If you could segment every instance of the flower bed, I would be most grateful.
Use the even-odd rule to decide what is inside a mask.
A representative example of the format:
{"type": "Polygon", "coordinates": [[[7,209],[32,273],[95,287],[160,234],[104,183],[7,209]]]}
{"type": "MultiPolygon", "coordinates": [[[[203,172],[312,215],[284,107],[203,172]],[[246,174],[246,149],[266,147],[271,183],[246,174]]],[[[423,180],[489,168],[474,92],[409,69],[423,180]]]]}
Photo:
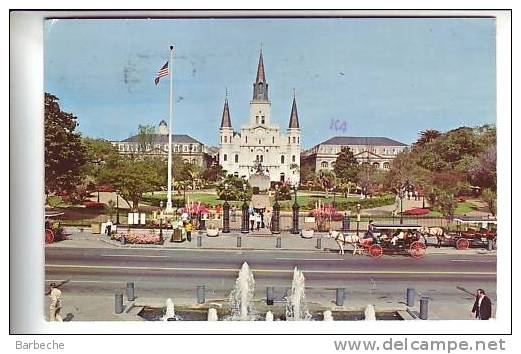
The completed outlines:
{"type": "Polygon", "coordinates": [[[82,204],[86,207],[84,208],[95,209],[104,209],[105,205],[104,203],[89,201],[87,201],[82,204]]]}
{"type": "Polygon", "coordinates": [[[424,208],[413,208],[415,209],[411,209],[404,212],[403,214],[406,215],[414,216],[425,215],[429,214],[431,211],[430,209],[424,208]]]}
{"type": "Polygon", "coordinates": [[[125,237],[126,242],[132,244],[161,244],[159,236],[154,233],[142,234],[144,233],[119,233],[111,235],[111,239],[118,241],[120,241],[122,236],[125,237]]]}

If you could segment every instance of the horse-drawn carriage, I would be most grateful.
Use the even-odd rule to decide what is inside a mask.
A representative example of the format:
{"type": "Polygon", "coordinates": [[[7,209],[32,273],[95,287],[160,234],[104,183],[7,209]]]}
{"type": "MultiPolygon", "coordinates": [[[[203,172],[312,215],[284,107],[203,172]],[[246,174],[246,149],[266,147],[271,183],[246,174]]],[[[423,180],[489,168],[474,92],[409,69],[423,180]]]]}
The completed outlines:
{"type": "Polygon", "coordinates": [[[384,253],[389,254],[407,254],[415,258],[422,258],[426,253],[426,244],[423,238],[419,232],[422,226],[413,224],[372,224],[372,238],[370,232],[365,239],[360,240],[361,246],[365,253],[374,258],[380,258],[384,253]]]}
{"type": "Polygon", "coordinates": [[[45,239],[45,243],[49,244],[61,240],[66,239],[66,235],[63,229],[59,224],[55,225],[52,218],[65,214],[61,212],[56,212],[54,213],[50,212],[46,212],[45,217],[45,233],[44,235],[45,239]]]}
{"type": "Polygon", "coordinates": [[[470,247],[484,247],[488,248],[490,244],[495,250],[497,235],[495,226],[497,222],[496,218],[469,217],[463,216],[454,218],[454,222],[456,223],[456,231],[448,232],[442,228],[438,227],[424,227],[419,231],[427,238],[432,237],[436,237],[437,241],[436,244],[438,247],[445,246],[452,246],[460,250],[464,250],[470,247]]]}

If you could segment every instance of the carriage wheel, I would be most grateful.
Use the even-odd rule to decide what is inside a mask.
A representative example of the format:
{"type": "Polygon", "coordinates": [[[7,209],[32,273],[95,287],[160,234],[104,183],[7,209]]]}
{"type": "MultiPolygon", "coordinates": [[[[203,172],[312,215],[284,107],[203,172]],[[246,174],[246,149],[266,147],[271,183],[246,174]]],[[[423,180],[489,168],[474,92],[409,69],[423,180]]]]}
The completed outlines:
{"type": "Polygon", "coordinates": [[[50,229],[45,229],[45,243],[49,244],[54,242],[54,232],[50,229]]]}
{"type": "Polygon", "coordinates": [[[469,240],[468,240],[464,238],[460,238],[456,243],[456,248],[459,250],[464,250],[469,248],[470,244],[469,240]]]}
{"type": "Polygon", "coordinates": [[[369,255],[374,258],[380,258],[383,254],[383,250],[381,246],[377,244],[376,244],[369,246],[369,255]]]}
{"type": "Polygon", "coordinates": [[[421,258],[425,256],[426,252],[426,245],[423,243],[419,241],[416,241],[412,243],[410,247],[410,253],[412,257],[417,258],[421,258]]]}

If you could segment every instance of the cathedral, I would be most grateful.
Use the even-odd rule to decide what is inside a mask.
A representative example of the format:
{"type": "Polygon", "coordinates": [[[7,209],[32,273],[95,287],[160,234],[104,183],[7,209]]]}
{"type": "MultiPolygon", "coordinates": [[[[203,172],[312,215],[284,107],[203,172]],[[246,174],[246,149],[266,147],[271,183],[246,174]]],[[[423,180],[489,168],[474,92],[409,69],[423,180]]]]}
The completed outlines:
{"type": "Polygon", "coordinates": [[[300,173],[301,133],[297,110],[296,100],[294,95],[288,126],[285,136],[279,126],[272,123],[271,110],[271,105],[263,60],[262,50],[261,49],[256,78],[253,87],[253,96],[250,102],[250,114],[249,121],[241,127],[240,132],[234,131],[227,98],[225,100],[220,129],[219,163],[227,173],[247,179],[253,174],[260,173],[269,176],[271,182],[287,182],[291,184],[298,184],[300,180],[300,173]]]}

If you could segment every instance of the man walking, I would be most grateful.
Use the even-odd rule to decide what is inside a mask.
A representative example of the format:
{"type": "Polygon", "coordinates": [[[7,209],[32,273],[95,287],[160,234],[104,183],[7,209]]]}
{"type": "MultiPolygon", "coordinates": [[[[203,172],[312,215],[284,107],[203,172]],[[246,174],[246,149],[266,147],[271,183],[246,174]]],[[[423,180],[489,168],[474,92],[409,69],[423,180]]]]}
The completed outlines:
{"type": "Polygon", "coordinates": [[[491,316],[491,301],[483,289],[478,289],[477,292],[475,301],[472,310],[473,315],[475,312],[475,317],[480,320],[489,320],[491,316]]]}
{"type": "Polygon", "coordinates": [[[60,313],[61,311],[62,306],[61,299],[61,292],[57,287],[55,283],[51,283],[50,286],[51,290],[49,295],[50,299],[49,316],[49,321],[56,321],[61,322],[63,321],[60,313]]]}

